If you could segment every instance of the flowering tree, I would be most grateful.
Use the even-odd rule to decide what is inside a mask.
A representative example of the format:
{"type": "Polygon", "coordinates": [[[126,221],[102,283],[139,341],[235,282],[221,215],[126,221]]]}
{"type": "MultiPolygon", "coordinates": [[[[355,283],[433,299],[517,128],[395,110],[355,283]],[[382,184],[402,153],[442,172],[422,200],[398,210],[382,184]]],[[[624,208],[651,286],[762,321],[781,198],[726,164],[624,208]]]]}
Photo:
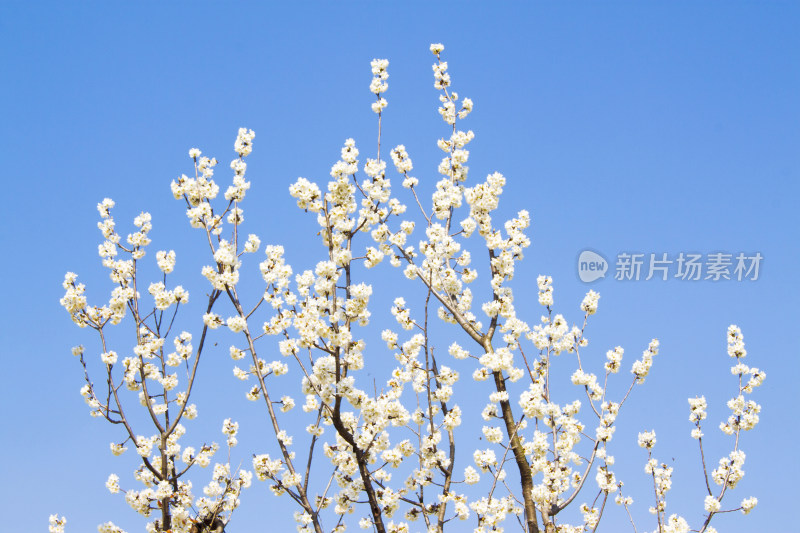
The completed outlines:
{"type": "MultiPolygon", "coordinates": [[[[221,202],[214,174],[217,161],[192,148],[193,177],[184,175],[171,184],[174,197],[186,205],[190,225],[202,231],[212,262],[201,270],[211,287],[195,348],[191,331],[172,331],[176,315],[189,296],[181,286],[167,289],[167,276],[175,267],[175,252],[156,252],[161,279],[149,285],[146,299],[137,292],[151,224],[146,212],[133,221],[138,229],[123,244],[110,211],[115,203],[107,199],[98,205],[104,242],[98,249],[114,285],[108,305],[89,306],[75,274],[66,274],[62,302],[76,324],[98,332],[105,387],[95,386],[82,348],[75,349],[86,374],[82,393],[94,415],[123,426],[122,443],[111,443],[112,453],[121,454],[129,442],[141,458],[134,475],[146,488],[124,491],[128,504],[144,516],[156,515],[147,531],[198,532],[223,530],[252,476],[247,470],[231,470],[230,459],[215,466],[204,497],[196,498],[184,476],[194,465],[208,466],[218,446],[182,447],[183,419],[194,419],[198,409],[189,401],[209,331],[226,326],[240,339],[228,351],[235,362],[234,375],[248,384],[246,398],[263,404],[276,440],[270,450],[256,450],[252,464],[255,475],[277,495],[294,500],[299,532],[343,532],[356,511],[362,528],[385,532],[464,530],[466,520],[476,532],[501,531],[512,522],[528,533],[596,531],[609,498],[626,509],[633,503],[615,474],[611,445],[616,420],[635,386],[645,381],[660,345],[654,339],[632,366],[628,391],[617,399],[608,392],[609,380],[622,369],[623,348],[609,350],[602,368],[594,369],[585,357],[587,321],[598,309],[599,294],[590,290],[582,302],[583,324],[571,327],[554,309],[552,278],[537,277],[542,315],[533,326],[517,315],[510,283],[530,241],[525,233],[531,218],[526,210],[500,225],[494,219],[506,179],[498,172],[467,188],[470,132],[457,127],[472,111],[473,102],[454,93],[442,45],[433,44],[434,78],[448,135],[437,142],[445,155],[437,169],[441,176],[428,206],[420,198],[411,158],[402,144],[390,152],[416,216],[393,193],[381,152],[381,120],[385,110],[388,60],[373,60],[371,89],[378,121],[376,157],[359,167],[359,151],[351,138],[345,142],[324,193],[317,184],[300,177],[288,190],[300,209],[317,215],[322,256],[314,269],[297,273],[286,262],[282,246],[268,245],[259,268],[267,289],[255,296],[240,290],[239,280],[246,254],[256,253],[262,242],[254,233],[244,237],[242,203],[251,183],[244,179],[255,133],[241,128],[234,146],[233,181],[221,202]],[[400,296],[390,307],[399,329],[381,331],[384,346],[367,343],[372,286],[364,281],[385,259],[405,275],[382,274],[387,283],[401,283],[417,309],[400,296]],[[456,442],[472,442],[461,424],[466,414],[452,397],[463,371],[472,372],[472,392],[489,400],[481,412],[483,445],[466,461],[456,455],[456,442]],[[128,316],[135,336],[133,355],[119,361],[105,331],[128,316]],[[398,363],[381,387],[364,379],[364,369],[389,351],[398,363]],[[136,394],[151,436],[141,436],[128,418],[130,395],[122,387],[136,394]],[[556,366],[572,365],[572,395],[556,380],[556,366]],[[579,507],[583,522],[572,526],[561,515],[569,507],[579,507]],[[307,416],[306,435],[290,435],[286,429],[307,416]],[[471,255],[483,255],[489,268],[480,276],[471,255]],[[303,395],[302,414],[296,414],[292,390],[303,395]],[[476,294],[484,300],[477,315],[473,303],[476,294]],[[418,246],[408,244],[416,229],[418,246]],[[266,359],[277,348],[280,358],[266,359]],[[441,345],[442,333],[453,339],[441,345]]],[[[703,448],[704,397],[689,400],[706,485],[705,518],[693,531],[714,532],[711,522],[716,513],[753,509],[755,497],[723,509],[722,500],[743,476],[739,434],[756,426],[760,406],[745,397],[764,381],[765,373],[742,363],[746,350],[738,327],[728,329],[728,350],[739,385],[721,432],[734,438],[733,450],[709,473],[703,448]]],[[[665,511],[672,470],[654,458],[655,432],[639,433],[639,444],[647,450],[646,473],[652,476],[655,502],[651,509],[660,532],[690,532],[686,519],[665,511]]],[[[229,449],[236,445],[237,424],[229,419],[222,425],[229,449]]],[[[50,531],[63,531],[65,519],[53,514],[50,531]]],[[[111,492],[120,492],[119,479],[113,473],[106,484],[111,492]]],[[[121,531],[109,522],[100,531],[121,531]]]]}
{"type": "MultiPolygon", "coordinates": [[[[147,526],[150,531],[198,531],[198,524],[221,527],[225,519],[238,505],[239,491],[251,483],[251,474],[242,470],[231,475],[230,462],[215,464],[211,482],[204,489],[206,496],[195,500],[192,491],[192,484],[181,480],[193,465],[207,466],[218,449],[217,444],[203,445],[199,450],[179,443],[186,430],[180,421],[197,417],[197,407],[189,402],[209,327],[203,326],[197,348],[192,347],[192,334],[185,331],[175,334],[172,329],[179,307],[188,302],[189,293],[180,286],[168,291],[164,282],[175,266],[175,253],[161,251],[156,254],[158,265],[163,274],[162,280],[149,285],[148,291],[155,303],[147,305],[136,288],[141,281],[137,273],[138,262],[145,256],[145,248],[150,242],[148,234],[152,227],[149,214],[143,213],[133,221],[139,230],[127,236],[127,246],[122,243],[110,211],[115,202],[106,199],[97,206],[102,220],[98,224],[105,240],[98,250],[115,286],[108,304],[101,307],[89,306],[84,295],[85,287],[76,282],[77,276],[71,272],[66,275],[63,285],[66,292],[61,302],[78,326],[91,328],[97,331],[102,349],[100,359],[104,366],[106,384],[103,388],[96,387],[90,377],[82,345],[73,349],[84,369],[85,383],[80,391],[91,409],[91,415],[124,427],[123,442],[110,444],[112,454],[121,456],[130,442],[142,460],[133,476],[147,488],[125,491],[126,502],[145,517],[155,513],[160,517],[147,526]],[[132,318],[135,338],[134,355],[119,361],[118,353],[110,348],[106,332],[108,326],[120,324],[128,311],[132,318]],[[138,434],[128,415],[130,403],[125,401],[123,388],[138,393],[138,403],[145,408],[153,434],[148,436],[138,434]],[[178,373],[182,367],[186,386],[181,392],[173,392],[180,384],[178,373]],[[165,341],[171,337],[175,350],[166,354],[165,341]]],[[[229,448],[236,444],[237,424],[228,419],[223,426],[229,448]]],[[[119,477],[111,473],[106,484],[111,493],[120,492],[119,477]]],[[[102,533],[122,531],[109,521],[98,528],[102,533]]],[[[54,515],[51,519],[51,531],[63,527],[63,520],[54,515]]],[[[208,299],[209,311],[220,294],[213,290],[208,299]]]]}

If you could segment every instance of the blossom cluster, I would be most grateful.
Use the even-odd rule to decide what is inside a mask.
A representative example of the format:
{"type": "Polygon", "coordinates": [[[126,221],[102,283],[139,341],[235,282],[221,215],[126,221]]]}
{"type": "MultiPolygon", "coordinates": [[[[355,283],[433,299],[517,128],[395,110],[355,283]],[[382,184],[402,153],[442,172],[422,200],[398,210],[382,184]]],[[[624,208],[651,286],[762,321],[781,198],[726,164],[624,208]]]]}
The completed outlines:
{"type": "MultiPolygon", "coordinates": [[[[110,443],[110,450],[116,456],[122,455],[130,446],[135,450],[139,465],[132,478],[144,485],[143,489],[123,489],[118,475],[111,473],[105,485],[112,494],[122,493],[129,506],[142,516],[152,518],[147,527],[149,531],[194,532],[197,524],[209,519],[225,523],[239,503],[239,492],[250,485],[251,474],[244,470],[232,471],[229,463],[215,463],[210,481],[203,489],[204,496],[195,497],[191,482],[183,476],[194,466],[208,467],[219,447],[216,443],[204,444],[199,448],[183,445],[181,441],[187,430],[181,421],[198,418],[197,406],[188,400],[194,385],[207,331],[217,326],[217,315],[209,310],[204,318],[199,346],[194,347],[192,332],[173,330],[173,324],[180,307],[189,303],[189,292],[179,285],[168,287],[167,279],[176,269],[176,255],[173,249],[156,251],[155,262],[163,278],[146,286],[142,273],[147,247],[151,242],[152,216],[143,212],[132,221],[137,229],[124,239],[117,233],[117,224],[112,213],[115,203],[105,198],[97,207],[101,219],[98,226],[104,240],[98,247],[98,252],[113,284],[109,301],[103,306],[90,306],[85,294],[85,286],[77,282],[77,275],[70,272],[65,275],[61,303],[76,325],[96,330],[102,347],[97,358],[102,365],[106,390],[102,390],[90,379],[94,363],[86,358],[83,345],[72,350],[84,369],[85,382],[80,391],[93,415],[125,428],[123,441],[110,443]],[[135,345],[129,349],[112,349],[109,327],[119,324],[129,315],[135,324],[135,345]],[[130,409],[137,404],[147,412],[153,427],[150,434],[136,431],[130,409]],[[141,295],[135,287],[148,286],[149,299],[141,295]]],[[[219,216],[211,205],[220,190],[212,178],[217,160],[203,157],[197,148],[189,151],[195,167],[195,178],[183,176],[172,184],[173,195],[186,201],[191,226],[204,228],[211,243],[216,264],[212,274],[203,271],[218,291],[234,285],[238,279],[238,258],[231,255],[231,245],[220,237],[225,220],[235,228],[243,221],[239,205],[250,185],[244,179],[245,165],[242,159],[252,151],[253,131],[241,129],[235,143],[238,158],[230,165],[234,171],[233,184],[224,195],[229,204],[219,216]]],[[[238,424],[227,419],[222,427],[229,447],[237,445],[238,424]]],[[[54,516],[51,520],[51,531],[62,532],[65,520],[54,516]]],[[[245,245],[246,251],[256,251],[260,242],[252,234],[245,245]]],[[[98,526],[104,532],[122,531],[110,521],[98,526]]],[[[214,305],[219,293],[209,295],[209,309],[214,305]]]]}

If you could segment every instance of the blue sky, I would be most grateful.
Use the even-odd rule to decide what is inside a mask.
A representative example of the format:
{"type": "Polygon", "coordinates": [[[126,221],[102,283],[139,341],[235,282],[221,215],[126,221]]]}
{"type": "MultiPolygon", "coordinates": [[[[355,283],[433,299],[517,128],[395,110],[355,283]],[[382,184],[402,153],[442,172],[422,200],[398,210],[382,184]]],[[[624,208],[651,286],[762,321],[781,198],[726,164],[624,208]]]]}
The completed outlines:
{"type": "MultiPolygon", "coordinates": [[[[96,202],[113,197],[121,232],[142,209],[153,214],[152,251],[172,248],[178,252],[177,278],[199,298],[205,289],[198,270],[209,260],[196,252],[201,236],[189,226],[169,190],[169,181],[191,169],[187,149],[196,146],[221,161],[224,174],[238,127],[252,128],[257,134],[247,173],[253,185],[244,206],[247,226],[267,243],[282,243],[298,271],[322,259],[313,218],[297,210],[287,191],[299,175],[323,184],[345,138],[355,137],[364,158],[374,157],[375,117],[369,108],[370,59],[389,58],[389,104],[383,122],[384,146],[406,145],[424,190],[431,191],[440,154],[434,143],[448,132],[438,115],[428,44],[442,41],[456,90],[475,101],[475,110],[463,125],[477,134],[470,146],[471,184],[497,170],[509,178],[499,213],[507,219],[523,208],[532,212],[531,246],[516,274],[517,297],[532,323],[537,319],[535,276],[553,275],[557,310],[578,321],[578,304],[589,287],[601,292],[600,310],[589,328],[590,347],[599,358],[616,344],[626,348],[626,368],[654,336],[662,341],[653,372],[621,418],[616,440],[619,474],[633,490],[646,486],[643,451],[635,446],[635,432],[654,428],[660,437],[655,454],[676,467],[667,509],[698,522],[702,486],[686,397],[707,395],[713,463],[731,447],[713,425],[728,414],[724,403],[736,391],[725,349],[725,328],[733,322],[743,329],[751,364],[767,371],[767,382],[753,397],[763,408],[760,426],[743,437],[747,474],[730,501],[756,495],[761,504],[749,517],[720,517],[719,531],[785,530],[797,498],[796,413],[790,396],[797,388],[798,226],[794,209],[800,190],[800,36],[796,31],[800,8],[790,2],[633,2],[549,4],[477,2],[393,5],[361,2],[264,5],[239,3],[177,2],[162,4],[4,2],[0,7],[0,142],[9,215],[0,231],[7,254],[0,268],[7,283],[2,301],[2,452],[6,462],[0,507],[4,516],[25,517],[31,531],[45,528],[49,513],[66,514],[69,532],[91,531],[108,519],[131,531],[141,531],[143,522],[103,485],[112,470],[131,488],[134,456],[112,457],[107,448],[117,429],[89,417],[81,396],[82,372],[68,350],[77,343],[97,352],[91,332],[75,328],[58,303],[64,271],[79,272],[91,298],[102,299],[111,287],[97,255],[96,202]],[[760,253],[763,257],[758,281],[614,281],[612,276],[588,286],[577,278],[576,260],[582,249],[594,249],[613,262],[618,253],[760,253]]],[[[208,357],[200,419],[188,429],[199,439],[217,439],[222,420],[231,415],[242,424],[241,445],[234,450],[244,464],[267,443],[264,414],[243,398],[243,387],[231,374],[232,363],[223,350],[208,357]]],[[[253,483],[231,532],[261,531],[266,517],[281,531],[292,531],[288,500],[277,500],[263,484],[253,483]]],[[[390,299],[413,287],[398,287],[387,264],[372,308],[377,328],[386,323],[390,299]]],[[[634,507],[640,530],[656,527],[647,518],[648,497],[640,494],[634,507]]],[[[625,531],[626,518],[615,514],[600,531],[625,531]]]]}

